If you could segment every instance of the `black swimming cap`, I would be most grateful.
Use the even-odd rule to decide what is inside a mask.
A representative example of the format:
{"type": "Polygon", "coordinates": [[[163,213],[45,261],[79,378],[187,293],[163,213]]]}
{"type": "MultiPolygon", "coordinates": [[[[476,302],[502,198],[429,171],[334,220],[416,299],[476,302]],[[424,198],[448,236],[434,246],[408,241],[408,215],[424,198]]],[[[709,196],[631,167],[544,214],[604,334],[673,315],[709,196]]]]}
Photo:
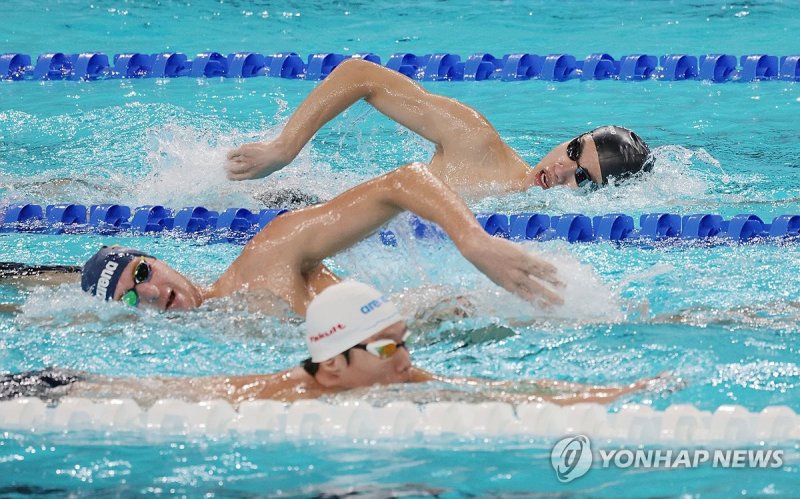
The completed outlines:
{"type": "Polygon", "coordinates": [[[87,261],[82,270],[81,286],[83,290],[106,300],[113,299],[116,286],[126,266],[134,259],[141,256],[148,257],[152,256],[136,250],[119,246],[103,246],[98,252],[87,261]]]}
{"type": "Polygon", "coordinates": [[[602,184],[606,185],[610,177],[622,180],[641,171],[648,171],[652,169],[653,161],[650,155],[650,150],[646,143],[635,133],[623,127],[613,125],[600,127],[589,132],[596,146],[602,178],[602,184]]]}

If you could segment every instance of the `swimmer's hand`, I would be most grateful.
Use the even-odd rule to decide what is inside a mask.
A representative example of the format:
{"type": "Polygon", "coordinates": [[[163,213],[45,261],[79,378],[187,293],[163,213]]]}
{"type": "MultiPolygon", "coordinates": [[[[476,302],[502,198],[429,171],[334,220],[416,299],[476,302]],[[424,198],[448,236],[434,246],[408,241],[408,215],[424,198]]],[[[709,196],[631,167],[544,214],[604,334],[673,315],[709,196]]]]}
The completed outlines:
{"type": "Polygon", "coordinates": [[[276,140],[264,143],[260,142],[245,144],[228,152],[225,167],[228,179],[233,180],[242,180],[262,178],[278,171],[288,164],[294,159],[279,142],[276,140]]]}
{"type": "Polygon", "coordinates": [[[462,250],[465,257],[496,284],[528,301],[537,303],[541,306],[546,307],[563,304],[563,298],[547,286],[564,287],[563,283],[558,279],[556,267],[509,241],[486,234],[486,238],[481,238],[471,241],[469,245],[462,250]]]}

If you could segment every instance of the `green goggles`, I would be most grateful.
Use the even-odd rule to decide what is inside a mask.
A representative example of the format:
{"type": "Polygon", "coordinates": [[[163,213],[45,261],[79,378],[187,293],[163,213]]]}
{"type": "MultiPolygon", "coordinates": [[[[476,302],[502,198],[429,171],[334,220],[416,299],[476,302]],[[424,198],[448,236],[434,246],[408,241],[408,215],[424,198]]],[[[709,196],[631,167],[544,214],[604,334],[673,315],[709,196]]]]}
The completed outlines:
{"type": "Polygon", "coordinates": [[[135,286],[148,281],[151,276],[151,268],[149,263],[144,259],[146,258],[142,256],[132,270],[134,287],[127,291],[121,296],[120,301],[133,307],[137,307],[140,301],[138,294],[135,289],[135,286]]]}

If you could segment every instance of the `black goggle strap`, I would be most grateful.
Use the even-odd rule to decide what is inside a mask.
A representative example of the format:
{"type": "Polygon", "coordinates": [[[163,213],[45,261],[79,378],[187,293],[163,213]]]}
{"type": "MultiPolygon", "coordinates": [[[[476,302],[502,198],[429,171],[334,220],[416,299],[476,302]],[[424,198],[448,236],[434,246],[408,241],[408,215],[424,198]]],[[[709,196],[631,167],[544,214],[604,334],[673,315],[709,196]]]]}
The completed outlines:
{"type": "Polygon", "coordinates": [[[588,172],[581,166],[577,166],[575,173],[575,179],[578,187],[582,188],[590,184],[596,184],[591,178],[588,172]]]}

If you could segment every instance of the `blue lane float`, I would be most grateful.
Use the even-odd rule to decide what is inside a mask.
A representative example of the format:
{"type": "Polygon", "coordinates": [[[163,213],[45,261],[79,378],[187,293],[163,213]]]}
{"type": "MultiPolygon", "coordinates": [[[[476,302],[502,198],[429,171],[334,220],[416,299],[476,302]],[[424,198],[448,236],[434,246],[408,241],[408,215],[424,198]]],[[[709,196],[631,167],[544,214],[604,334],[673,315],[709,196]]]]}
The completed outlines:
{"type": "MultiPolygon", "coordinates": [[[[527,53],[509,53],[499,57],[482,52],[463,57],[456,53],[437,52],[429,54],[396,53],[387,58],[386,67],[414,79],[429,81],[481,81],[490,80],[513,81],[536,79],[560,82],[572,80],[604,80],[641,81],[654,79],[671,81],[704,80],[716,83],[773,80],[800,81],[800,55],[745,54],[739,57],[729,54],[704,54],[699,56],[684,54],[628,54],[616,59],[608,53],[593,53],[582,59],[571,54],[557,53],[542,55],[527,53]]],[[[237,52],[226,55],[218,52],[203,52],[191,59],[184,53],[167,53],[153,54],[130,52],[116,54],[111,58],[100,52],[73,54],[54,52],[39,55],[34,64],[30,55],[19,53],[0,54],[0,80],[67,80],[88,81],[119,78],[166,78],[190,76],[197,78],[248,78],[264,76],[292,79],[321,80],[348,58],[359,58],[381,65],[381,58],[373,53],[340,54],[336,53],[311,53],[306,58],[294,52],[278,52],[271,54],[252,52],[237,52]]]]}
{"type": "Polygon", "coordinates": [[[640,81],[650,79],[656,73],[657,65],[657,57],[652,55],[635,54],[633,55],[627,55],[622,57],[620,63],[620,70],[619,79],[629,81],[640,81]]]}
{"type": "MultiPolygon", "coordinates": [[[[590,217],[580,214],[549,215],[538,213],[482,213],[475,216],[488,234],[517,241],[533,241],[563,240],[573,243],[608,242],[622,243],[684,241],[706,241],[714,243],[737,242],[767,242],[779,240],[800,241],[800,215],[779,215],[768,224],[755,214],[741,214],[728,219],[716,214],[690,214],[652,213],[639,215],[637,228],[634,217],[620,212],[590,217]]],[[[255,212],[245,208],[232,208],[219,212],[200,206],[186,207],[176,210],[158,205],[149,205],[133,208],[117,204],[82,205],[78,204],[55,204],[44,207],[34,204],[7,206],[0,219],[0,232],[12,232],[58,234],[65,233],[151,235],[167,232],[179,236],[205,236],[211,242],[244,243],[288,209],[265,209],[255,212]]],[[[441,229],[417,217],[410,217],[410,233],[417,238],[446,238],[441,229]]],[[[396,244],[397,236],[386,229],[380,235],[385,244],[396,244]]]]}
{"type": "Polygon", "coordinates": [[[682,54],[672,54],[660,58],[660,69],[658,77],[665,80],[677,81],[696,78],[698,75],[698,61],[696,57],[682,54]]]}
{"type": "Polygon", "coordinates": [[[611,55],[604,53],[590,54],[580,65],[581,73],[581,80],[603,80],[616,77],[620,74],[620,63],[614,59],[611,55]]]}

